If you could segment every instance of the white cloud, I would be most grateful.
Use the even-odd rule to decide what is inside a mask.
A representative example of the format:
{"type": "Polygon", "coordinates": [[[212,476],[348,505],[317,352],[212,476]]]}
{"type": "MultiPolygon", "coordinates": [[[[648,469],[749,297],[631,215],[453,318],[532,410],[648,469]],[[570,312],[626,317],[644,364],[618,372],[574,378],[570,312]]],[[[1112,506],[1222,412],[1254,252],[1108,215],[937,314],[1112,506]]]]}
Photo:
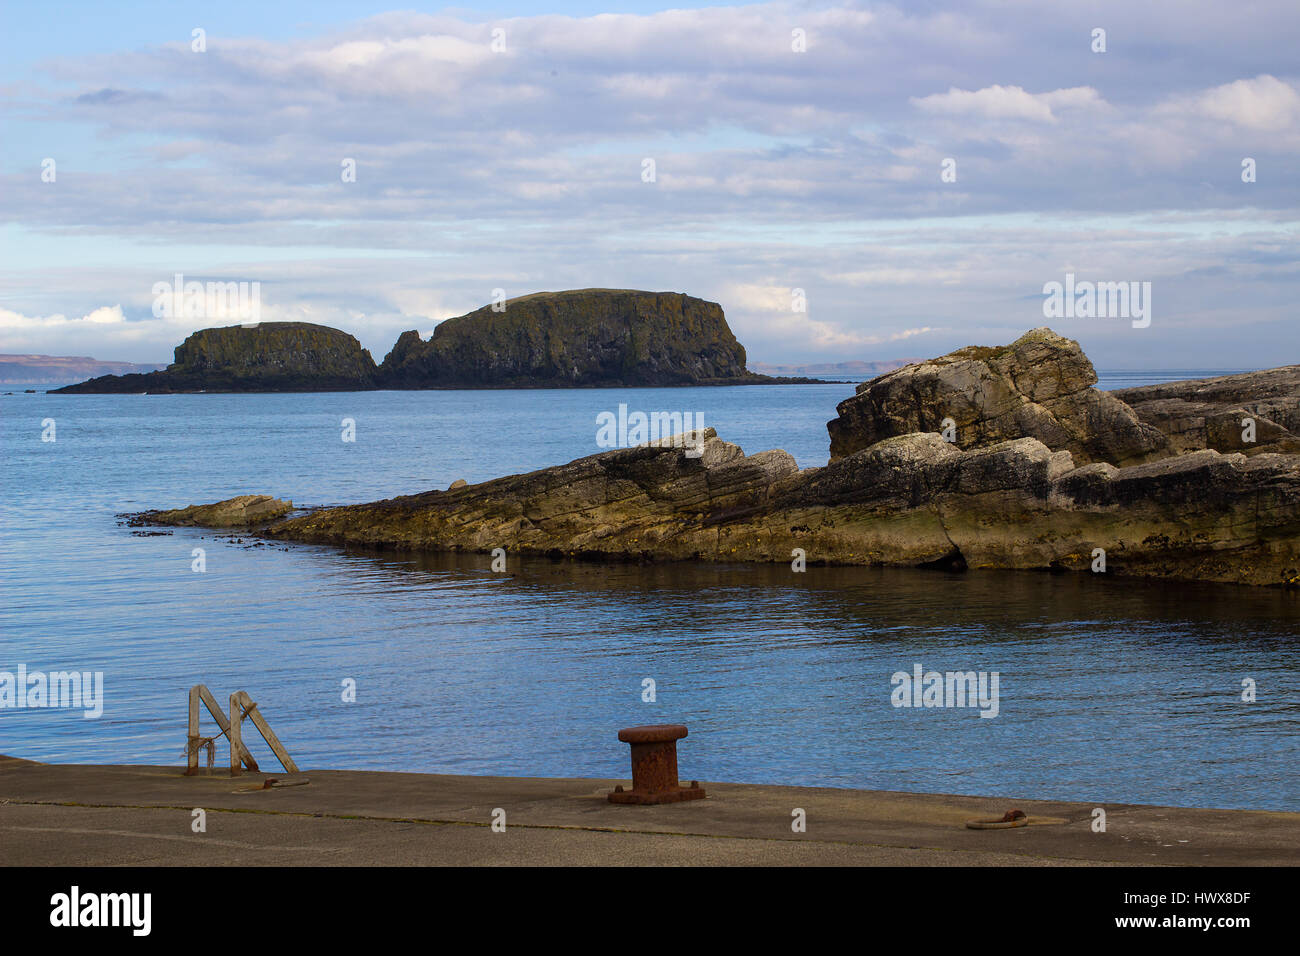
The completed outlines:
{"type": "Polygon", "coordinates": [[[98,307],[80,316],[70,316],[60,313],[45,315],[30,315],[0,307],[0,336],[6,350],[42,354],[85,355],[97,350],[103,352],[110,342],[134,343],[148,337],[148,331],[140,327],[144,324],[128,322],[120,305],[98,307]]]}
{"type": "Polygon", "coordinates": [[[88,324],[99,326],[105,326],[125,323],[126,319],[120,305],[100,307],[80,317],[69,317],[60,313],[44,316],[31,316],[10,310],[0,308],[0,328],[8,336],[20,336],[35,330],[48,330],[58,328],[74,328],[88,324]]]}
{"type": "Polygon", "coordinates": [[[1241,79],[1211,89],[1200,96],[1196,104],[1202,113],[1210,118],[1232,123],[1252,130],[1281,132],[1296,127],[1300,122],[1300,91],[1291,85],[1271,75],[1261,75],[1251,79],[1241,79]]]}
{"type": "Polygon", "coordinates": [[[1053,123],[1060,119],[1053,110],[1080,109],[1099,109],[1107,105],[1095,89],[1086,86],[1061,89],[1037,94],[1029,93],[1019,86],[994,85],[973,91],[963,90],[952,86],[947,93],[911,98],[910,102],[924,112],[967,117],[980,117],[997,120],[1006,119],[1053,123]]]}
{"type": "Polygon", "coordinates": [[[760,334],[768,341],[784,342],[797,347],[827,350],[870,347],[902,340],[937,330],[929,326],[868,333],[845,328],[838,323],[813,319],[810,311],[797,312],[793,307],[793,288],[760,284],[736,284],[728,287],[726,298],[731,324],[748,332],[760,334]]]}
{"type": "Polygon", "coordinates": [[[883,267],[828,275],[828,278],[854,286],[885,285],[912,285],[937,283],[947,284],[961,281],[965,273],[961,270],[952,268],[928,269],[889,267],[883,267]]]}

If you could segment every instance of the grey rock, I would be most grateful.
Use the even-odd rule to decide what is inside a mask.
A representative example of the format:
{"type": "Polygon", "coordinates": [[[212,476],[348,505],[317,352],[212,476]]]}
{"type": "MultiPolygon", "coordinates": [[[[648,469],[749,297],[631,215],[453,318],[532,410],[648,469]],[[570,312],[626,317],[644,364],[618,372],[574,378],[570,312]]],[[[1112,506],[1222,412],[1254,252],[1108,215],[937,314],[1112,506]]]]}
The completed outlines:
{"type": "Polygon", "coordinates": [[[1274,369],[1206,379],[1179,381],[1116,391],[1111,394],[1132,407],[1140,420],[1157,428],[1167,436],[1172,450],[1179,453],[1209,448],[1225,452],[1238,451],[1248,455],[1276,452],[1300,454],[1300,364],[1274,369]],[[1254,419],[1256,440],[1249,442],[1244,440],[1246,419],[1254,419]]]}
{"type": "Polygon", "coordinates": [[[1024,437],[1035,437],[1054,451],[1069,451],[1076,465],[1100,461],[1121,465],[1153,460],[1170,452],[1165,434],[1140,420],[1120,399],[1091,387],[1098,381],[1094,368],[1076,343],[1042,327],[1027,333],[1011,345],[999,348],[970,347],[882,375],[859,386],[855,395],[837,405],[839,417],[828,423],[832,460],[851,454],[886,438],[913,432],[943,432],[945,419],[952,420],[956,446],[970,450],[1024,437]]]}

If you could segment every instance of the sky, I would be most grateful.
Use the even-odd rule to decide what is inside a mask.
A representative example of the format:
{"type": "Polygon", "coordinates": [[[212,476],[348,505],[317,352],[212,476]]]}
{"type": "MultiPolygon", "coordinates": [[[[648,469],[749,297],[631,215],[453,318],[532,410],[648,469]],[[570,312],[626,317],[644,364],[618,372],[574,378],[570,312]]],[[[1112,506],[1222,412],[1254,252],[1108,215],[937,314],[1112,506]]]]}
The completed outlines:
{"type": "Polygon", "coordinates": [[[1300,276],[1300,5],[1291,0],[1152,0],[713,4],[555,2],[393,9],[372,2],[220,3],[5,3],[0,64],[0,350],[162,363],[190,331],[240,321],[234,314],[154,315],[157,282],[259,282],[262,321],[311,321],[354,333],[379,361],[405,329],[429,335],[437,323],[506,296],[587,286],[676,291],[719,302],[751,361],[783,364],[934,356],[968,344],[998,345],[1043,324],[1079,341],[1099,368],[1203,369],[1268,367],[1300,361],[1296,303],[1300,276]],[[1077,281],[1150,283],[1150,323],[1140,328],[1124,316],[1044,318],[1044,285],[1077,281]]]}

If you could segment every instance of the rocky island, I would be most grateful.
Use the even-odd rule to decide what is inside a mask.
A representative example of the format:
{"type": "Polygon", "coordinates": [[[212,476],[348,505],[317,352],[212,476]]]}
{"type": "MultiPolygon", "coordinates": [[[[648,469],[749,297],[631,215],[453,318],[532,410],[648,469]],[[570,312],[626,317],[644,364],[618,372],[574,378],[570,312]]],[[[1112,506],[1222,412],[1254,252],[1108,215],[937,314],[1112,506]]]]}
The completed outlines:
{"type": "Polygon", "coordinates": [[[55,390],[50,393],[141,393],[338,391],[375,388],[376,363],[355,337],[328,327],[300,322],[270,322],[247,327],[238,326],[207,329],[192,333],[175,351],[175,361],[168,368],[143,374],[107,375],[55,390]]]}
{"type": "MultiPolygon", "coordinates": [[[[1300,366],[1278,369],[1246,382],[1174,383],[1138,403],[1179,401],[1206,405],[1201,425],[1190,407],[1175,415],[1148,408],[1146,420],[1116,395],[1095,391],[1096,373],[1076,342],[1039,328],[1006,347],[965,349],[889,373],[862,385],[829,424],[833,458],[827,466],[800,470],[790,454],[776,449],[748,455],[709,429],[686,437],[598,454],[535,472],[365,504],[320,509],[253,523],[255,531],[274,539],[417,551],[506,551],[595,559],[789,562],[798,548],[809,563],[1072,570],[1274,586],[1300,585],[1300,455],[1279,450],[1222,451],[1210,445],[1217,410],[1269,417],[1268,445],[1286,450],[1297,436],[1282,424],[1300,391],[1300,366]],[[1247,395],[1253,381],[1267,381],[1269,395],[1247,395]]],[[[232,513],[244,520],[248,510],[220,508],[146,512],[135,521],[152,524],[222,524],[214,515],[232,513]]],[[[257,499],[269,514],[288,504],[257,499]]]]}
{"type": "Polygon", "coordinates": [[[380,379],[386,387],[410,388],[676,386],[775,381],[746,371],[746,352],[729,328],[720,305],[680,293],[590,289],[523,296],[501,304],[499,312],[492,305],[438,324],[427,341],[413,331],[404,332],[380,368],[380,379]]]}
{"type": "Polygon", "coordinates": [[[166,369],[145,374],[107,375],[54,391],[61,393],[130,393],[320,391],[383,389],[527,388],[728,385],[812,382],[807,378],[776,378],[747,371],[745,350],[729,328],[720,305],[680,293],[589,289],[530,294],[441,322],[427,341],[414,330],[404,332],[380,366],[352,335],[308,323],[276,323],[208,329],[191,334],[175,351],[175,362],[166,369]]]}

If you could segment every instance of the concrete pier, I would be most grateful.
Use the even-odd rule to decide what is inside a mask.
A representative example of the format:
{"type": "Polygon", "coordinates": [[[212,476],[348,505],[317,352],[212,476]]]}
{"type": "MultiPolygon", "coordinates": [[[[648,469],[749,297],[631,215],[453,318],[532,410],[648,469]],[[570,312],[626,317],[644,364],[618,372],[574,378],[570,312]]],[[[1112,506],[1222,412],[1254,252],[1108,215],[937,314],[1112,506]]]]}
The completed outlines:
{"type": "Polygon", "coordinates": [[[1106,804],[1107,832],[1092,832],[1094,804],[837,789],[746,785],[701,781],[709,799],[656,806],[615,806],[606,796],[620,780],[479,777],[312,769],[297,775],[257,773],[184,776],[182,767],[55,765],[0,757],[0,845],[6,865],[901,865],[934,866],[1007,865],[1294,865],[1300,861],[1300,814],[1106,804]],[[1008,830],[967,830],[967,819],[998,817],[1013,806],[1030,814],[1031,826],[1008,830]],[[206,833],[192,832],[193,809],[206,813],[206,833]],[[253,790],[268,778],[305,785],[253,790]],[[806,833],[791,830],[796,808],[806,814],[806,833]],[[498,810],[504,811],[504,832],[491,827],[498,810]]]}

